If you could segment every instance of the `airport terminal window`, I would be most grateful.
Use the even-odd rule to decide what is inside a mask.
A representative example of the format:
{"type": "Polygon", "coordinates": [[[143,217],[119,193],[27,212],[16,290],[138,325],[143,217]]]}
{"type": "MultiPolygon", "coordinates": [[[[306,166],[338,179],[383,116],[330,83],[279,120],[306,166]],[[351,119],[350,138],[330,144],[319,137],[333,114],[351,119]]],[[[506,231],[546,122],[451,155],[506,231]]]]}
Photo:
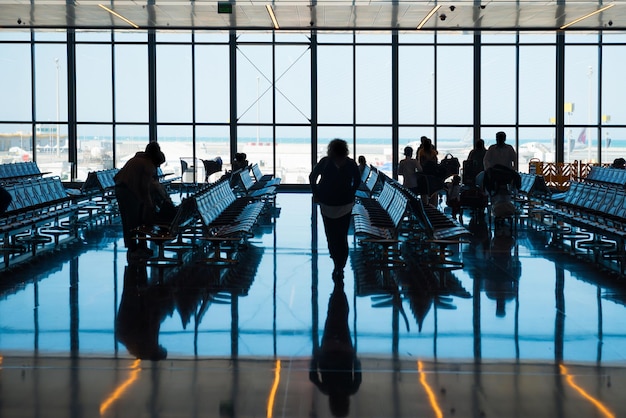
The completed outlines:
{"type": "MultiPolygon", "coordinates": [[[[335,138],[339,138],[347,141],[349,148],[350,156],[353,157],[358,156],[360,151],[356,147],[354,139],[354,130],[352,127],[344,126],[320,126],[318,129],[318,141],[315,161],[317,162],[323,157],[327,155],[327,146],[330,141],[335,138]]],[[[369,162],[374,162],[374,159],[367,156],[369,162]]]]}
{"type": "MultiPolygon", "coordinates": [[[[308,176],[311,170],[311,154],[310,137],[311,131],[310,127],[277,126],[276,131],[276,176],[281,178],[281,182],[284,181],[291,184],[308,184],[308,176]]],[[[273,173],[273,168],[271,150],[265,150],[257,147],[255,153],[248,157],[250,163],[258,163],[263,173],[273,173]]]]}
{"type": "MultiPolygon", "coordinates": [[[[399,146],[423,134],[434,138],[440,151],[457,149],[450,141],[463,141],[473,135],[474,111],[473,94],[481,94],[481,136],[488,141],[498,129],[506,130],[512,145],[519,133],[520,170],[531,156],[549,161],[555,159],[556,115],[556,35],[547,33],[486,33],[482,35],[481,92],[473,92],[473,33],[399,33],[396,39],[388,32],[317,33],[317,69],[311,69],[310,34],[299,32],[237,32],[237,73],[231,77],[229,32],[156,31],[157,123],[159,139],[194,146],[197,156],[215,157],[217,152],[229,164],[231,123],[237,123],[237,147],[252,147],[257,141],[269,145],[267,149],[251,151],[251,160],[263,160],[267,171],[290,171],[280,147],[289,140],[300,142],[302,160],[311,163],[310,152],[323,156],[328,140],[342,136],[354,145],[355,157],[369,141],[382,140],[370,159],[382,165],[390,163],[392,124],[392,41],[398,40],[398,74],[399,146]],[[231,80],[236,81],[238,121],[230,121],[231,80]],[[317,78],[317,121],[312,121],[310,78],[317,78]],[[311,129],[317,129],[318,150],[310,148],[311,129]],[[519,78],[519,98],[515,97],[516,73],[519,78]],[[519,47],[519,70],[515,50],[519,47]]],[[[101,158],[102,168],[109,167],[115,149],[115,167],[147,143],[149,128],[148,31],[76,31],[76,63],[67,63],[68,35],[62,30],[0,31],[0,52],[12,62],[1,69],[0,94],[15,98],[7,103],[0,116],[5,136],[0,147],[3,159],[35,158],[43,168],[68,179],[68,121],[72,97],[68,96],[68,67],[76,64],[77,180],[101,158]],[[31,68],[31,41],[34,47],[34,61],[31,68]],[[36,96],[31,104],[31,84],[36,96]]],[[[565,39],[565,102],[568,106],[564,122],[565,160],[584,159],[608,161],[623,150],[620,137],[626,120],[621,104],[621,52],[626,36],[620,34],[568,33],[565,39]]],[[[298,174],[286,177],[297,184],[303,176],[298,174]]]]}
{"type": "Polygon", "coordinates": [[[626,106],[623,105],[624,97],[624,91],[623,87],[624,75],[623,59],[624,55],[624,46],[611,45],[609,46],[604,46],[602,50],[602,73],[601,77],[602,85],[602,101],[601,105],[602,115],[602,123],[610,126],[615,124],[626,125],[626,106]]]}
{"type": "Polygon", "coordinates": [[[361,124],[384,123],[391,124],[391,75],[392,71],[391,62],[391,48],[387,46],[357,46],[356,51],[356,123],[361,124]]]}
{"type": "Polygon", "coordinates": [[[37,120],[43,123],[48,123],[58,121],[67,121],[67,105],[68,101],[67,88],[67,65],[66,48],[64,44],[60,43],[43,43],[35,45],[35,108],[37,120]]]}
{"type": "Polygon", "coordinates": [[[228,47],[224,45],[198,45],[195,49],[195,120],[198,122],[216,122],[227,123],[229,119],[229,109],[230,105],[229,90],[229,70],[228,47]]]}
{"type": "MultiPolygon", "coordinates": [[[[229,126],[225,125],[198,125],[195,130],[196,138],[196,156],[200,159],[206,159],[210,160],[219,157],[223,160],[223,170],[230,169],[230,164],[231,160],[230,155],[229,126]]],[[[216,173],[209,178],[209,181],[215,181],[224,173],[216,173]]],[[[203,181],[203,177],[199,177],[199,181],[203,181]]]]}
{"type": "MultiPolygon", "coordinates": [[[[310,81],[311,77],[310,52],[308,45],[277,45],[275,51],[276,61],[275,65],[276,73],[275,92],[276,102],[276,123],[300,123],[309,124],[311,117],[311,98],[310,81]]],[[[306,136],[310,138],[310,129],[306,136]]]]}
{"type": "Polygon", "coordinates": [[[524,124],[543,125],[555,123],[556,95],[556,83],[555,79],[556,67],[556,52],[554,46],[520,46],[519,79],[519,123],[524,124]]]}
{"type": "Polygon", "coordinates": [[[358,155],[365,155],[369,164],[373,165],[390,177],[392,176],[392,152],[391,127],[357,127],[356,136],[356,145],[353,156],[354,158],[358,158],[358,155]]]}
{"type": "Polygon", "coordinates": [[[274,81],[274,77],[272,69],[272,45],[240,45],[237,52],[237,115],[239,123],[273,123],[273,102],[272,85],[274,81]]]}
{"type": "Polygon", "coordinates": [[[77,124],[77,131],[78,142],[77,147],[77,171],[76,180],[81,181],[86,180],[89,172],[109,169],[113,168],[113,144],[112,125],[77,124]]]}
{"type": "Polygon", "coordinates": [[[352,123],[353,119],[353,48],[350,46],[332,46],[320,45],[318,48],[318,67],[317,71],[318,83],[318,117],[319,123],[352,123]]]}
{"type": "Polygon", "coordinates": [[[434,50],[433,46],[399,46],[399,87],[398,91],[399,111],[399,124],[427,124],[432,125],[434,121],[434,50]]]}
{"type": "Polygon", "coordinates": [[[110,45],[90,44],[77,44],[76,49],[76,71],[77,121],[82,122],[112,122],[112,57],[110,45]]]}
{"type": "MultiPolygon", "coordinates": [[[[541,161],[550,162],[555,162],[555,126],[547,126],[536,128],[519,128],[518,168],[522,172],[528,172],[530,159],[541,161]]],[[[508,135],[507,141],[513,145],[514,139],[513,135],[508,135]]]]}
{"type": "Polygon", "coordinates": [[[516,120],[516,106],[517,100],[516,83],[517,73],[516,50],[514,46],[483,46],[481,53],[481,123],[486,124],[514,124],[516,120]]]}
{"type": "Polygon", "coordinates": [[[140,124],[138,125],[116,125],[114,142],[115,148],[115,167],[122,167],[136,152],[144,150],[148,136],[148,124],[140,124]]]}
{"type": "Polygon", "coordinates": [[[436,75],[437,107],[437,124],[464,124],[473,123],[473,48],[469,46],[439,46],[437,50],[436,75]]]}
{"type": "Polygon", "coordinates": [[[566,105],[565,114],[565,161],[570,162],[591,159],[596,162],[599,144],[597,140],[597,133],[595,129],[588,128],[597,123],[598,73],[598,47],[594,46],[567,45],[565,53],[565,101],[566,105]]]}
{"type": "Polygon", "coordinates": [[[193,122],[192,74],[191,45],[157,45],[156,57],[157,67],[156,75],[157,81],[157,119],[160,123],[185,122],[193,122]]]}
{"type": "Polygon", "coordinates": [[[2,119],[8,121],[30,121],[32,117],[31,84],[31,70],[30,47],[29,43],[0,43],[0,56],[3,57],[4,65],[0,65],[0,96],[6,100],[10,99],[11,106],[5,106],[2,111],[2,119]]]}
{"type": "MultiPolygon", "coordinates": [[[[166,162],[161,167],[164,173],[174,173],[183,177],[181,181],[189,183],[198,182],[204,178],[204,170],[202,164],[198,159],[207,157],[198,155],[194,161],[193,129],[191,125],[159,125],[157,128],[157,139],[166,158],[166,162]],[[182,173],[181,159],[184,159],[188,164],[188,172],[182,173]]],[[[147,142],[144,139],[143,147],[147,142]]]]}
{"type": "Polygon", "coordinates": [[[119,122],[148,122],[148,112],[149,108],[148,97],[148,58],[146,45],[131,45],[124,44],[120,45],[115,45],[115,91],[115,119],[119,122]]]}

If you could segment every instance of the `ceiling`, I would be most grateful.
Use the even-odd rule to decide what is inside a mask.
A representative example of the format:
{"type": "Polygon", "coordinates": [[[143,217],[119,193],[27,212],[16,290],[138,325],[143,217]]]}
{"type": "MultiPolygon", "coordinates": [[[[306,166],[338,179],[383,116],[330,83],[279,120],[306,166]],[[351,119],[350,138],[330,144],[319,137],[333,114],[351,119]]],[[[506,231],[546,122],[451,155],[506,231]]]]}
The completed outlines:
{"type": "Polygon", "coordinates": [[[610,5],[608,9],[570,26],[566,30],[583,31],[602,29],[613,31],[626,31],[626,1],[605,2],[577,1],[558,2],[550,1],[463,1],[439,3],[428,1],[324,1],[276,0],[272,2],[244,1],[232,1],[232,14],[218,13],[218,1],[115,1],[111,2],[56,0],[0,0],[0,28],[52,28],[101,29],[105,28],[134,29],[133,23],[140,29],[144,29],[271,30],[273,26],[266,5],[271,4],[281,30],[309,30],[313,28],[332,31],[353,30],[363,31],[396,29],[412,32],[437,3],[440,7],[424,25],[422,30],[464,31],[470,30],[493,31],[527,30],[540,31],[558,30],[561,26],[610,5]],[[101,6],[105,6],[119,15],[113,14],[101,6]]]}

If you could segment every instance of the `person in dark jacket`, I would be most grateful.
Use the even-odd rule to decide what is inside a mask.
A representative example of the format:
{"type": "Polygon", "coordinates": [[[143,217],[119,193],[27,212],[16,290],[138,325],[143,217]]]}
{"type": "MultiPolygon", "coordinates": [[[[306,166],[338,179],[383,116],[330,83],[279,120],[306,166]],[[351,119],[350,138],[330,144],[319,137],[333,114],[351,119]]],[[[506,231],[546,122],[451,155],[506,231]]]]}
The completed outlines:
{"type": "Polygon", "coordinates": [[[148,248],[145,240],[138,240],[134,235],[133,230],[139,226],[152,223],[156,212],[157,200],[171,203],[168,193],[159,182],[156,169],[165,161],[165,157],[157,142],[150,142],[146,147],[144,152],[137,152],[120,170],[115,176],[115,192],[118,203],[122,224],[125,245],[128,250],[128,258],[147,258],[153,254],[148,248]]]}
{"type": "Polygon", "coordinates": [[[348,231],[351,219],[351,214],[356,192],[361,182],[359,169],[355,161],[348,157],[349,151],[346,141],[339,139],[334,139],[328,144],[327,156],[322,158],[315,166],[309,176],[310,183],[314,199],[319,203],[327,239],[330,256],[334,263],[333,281],[342,281],[349,252],[348,237],[348,231]]]}

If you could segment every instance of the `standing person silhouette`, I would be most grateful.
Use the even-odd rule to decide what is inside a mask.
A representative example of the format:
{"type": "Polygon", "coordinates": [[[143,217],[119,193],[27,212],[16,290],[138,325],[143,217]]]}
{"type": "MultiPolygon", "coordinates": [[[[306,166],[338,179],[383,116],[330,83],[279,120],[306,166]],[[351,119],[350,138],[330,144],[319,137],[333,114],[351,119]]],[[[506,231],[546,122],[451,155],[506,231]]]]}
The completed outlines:
{"type": "Polygon", "coordinates": [[[119,171],[114,177],[115,185],[115,192],[118,203],[121,218],[125,245],[128,250],[127,257],[131,259],[148,258],[154,254],[147,248],[146,240],[138,240],[132,231],[141,225],[150,224],[155,220],[156,209],[159,202],[167,202],[173,206],[166,190],[159,182],[157,168],[165,161],[165,157],[158,143],[154,141],[147,145],[144,152],[137,152],[119,171]]]}
{"type": "Polygon", "coordinates": [[[483,139],[478,139],[475,143],[473,148],[470,152],[467,158],[467,164],[464,168],[463,176],[464,178],[464,183],[474,185],[476,180],[476,176],[480,173],[484,171],[484,158],[487,151],[483,139]]]}
{"type": "Polygon", "coordinates": [[[413,148],[409,146],[404,148],[404,154],[405,158],[400,161],[398,167],[398,175],[403,175],[403,186],[412,191],[418,194],[418,185],[416,173],[422,171],[422,167],[417,159],[413,159],[413,148]]]}
{"type": "Polygon", "coordinates": [[[345,266],[349,255],[348,232],[356,192],[361,182],[359,169],[355,161],[348,157],[349,153],[346,141],[336,138],[329,142],[327,149],[327,156],[323,157],[315,166],[309,176],[309,180],[314,200],[319,203],[325,230],[330,256],[334,263],[333,278],[334,282],[343,281],[345,266]]]}
{"type": "Polygon", "coordinates": [[[506,133],[501,131],[496,133],[496,143],[490,146],[485,154],[483,161],[484,169],[485,171],[497,165],[501,165],[510,169],[516,170],[517,162],[517,155],[514,148],[510,145],[505,143],[506,139],[506,133]]]}

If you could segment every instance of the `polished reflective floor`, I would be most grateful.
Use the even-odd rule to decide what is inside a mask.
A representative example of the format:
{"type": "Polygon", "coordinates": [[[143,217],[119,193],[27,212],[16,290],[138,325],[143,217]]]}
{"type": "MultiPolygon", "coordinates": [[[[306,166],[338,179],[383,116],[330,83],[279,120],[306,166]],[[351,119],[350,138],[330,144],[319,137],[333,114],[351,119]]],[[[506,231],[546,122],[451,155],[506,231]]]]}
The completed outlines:
{"type": "Polygon", "coordinates": [[[463,269],[432,271],[419,266],[420,253],[410,245],[402,248],[407,267],[379,270],[366,262],[371,259],[355,241],[342,286],[334,286],[322,223],[308,194],[280,193],[274,210],[267,214],[235,266],[217,267],[205,264],[184,250],[167,254],[183,261],[180,266],[150,267],[127,260],[119,225],[103,225],[86,232],[83,241],[42,257],[30,265],[13,269],[0,275],[0,417],[213,417],[301,416],[408,417],[593,417],[626,416],[623,388],[626,384],[626,289],[620,277],[597,266],[582,250],[575,254],[554,244],[552,234],[522,225],[512,232],[509,228],[491,229],[487,222],[465,215],[464,222],[474,234],[470,242],[458,245],[450,258],[464,263],[463,269]]]}

